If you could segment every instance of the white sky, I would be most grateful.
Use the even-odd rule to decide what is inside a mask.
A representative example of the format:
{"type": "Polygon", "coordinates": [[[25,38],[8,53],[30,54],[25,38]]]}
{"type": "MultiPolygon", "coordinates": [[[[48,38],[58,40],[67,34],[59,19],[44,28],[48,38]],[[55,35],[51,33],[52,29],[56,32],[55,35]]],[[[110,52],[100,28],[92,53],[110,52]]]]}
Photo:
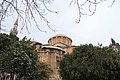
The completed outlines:
{"type": "MultiPolygon", "coordinates": [[[[44,22],[40,21],[39,24],[40,28],[47,31],[47,33],[41,32],[34,26],[36,25],[29,25],[30,29],[29,27],[30,34],[27,33],[25,29],[20,33],[18,35],[18,37],[22,38],[25,36],[27,36],[29,38],[35,38],[33,39],[44,44],[46,44],[48,39],[53,36],[57,34],[64,34],[69,37],[72,38],[73,42],[73,45],[86,44],[93,43],[91,44],[97,45],[98,43],[98,42],[103,44],[104,45],[108,45],[112,42],[110,40],[111,38],[115,39],[115,41],[120,43],[120,27],[119,29],[120,23],[120,9],[119,11],[120,5],[120,0],[116,0],[116,1],[112,7],[110,8],[108,8],[112,1],[111,2],[107,2],[107,1],[98,5],[96,13],[92,16],[82,16],[81,21],[80,23],[75,23],[76,19],[78,19],[78,11],[76,5],[72,4],[73,5],[69,6],[70,2],[70,0],[69,1],[65,0],[64,1],[58,0],[54,0],[51,7],[49,7],[53,10],[58,11],[60,12],[57,14],[53,13],[49,13],[46,15],[49,21],[52,28],[56,30],[56,32],[51,31],[45,24],[44,22]]],[[[6,19],[6,21],[4,21],[4,25],[8,26],[6,27],[9,31],[11,29],[16,19],[16,16],[15,16],[11,18],[13,19],[6,19]]],[[[22,25],[19,22],[19,29],[18,29],[20,32],[20,29],[22,25]]]]}

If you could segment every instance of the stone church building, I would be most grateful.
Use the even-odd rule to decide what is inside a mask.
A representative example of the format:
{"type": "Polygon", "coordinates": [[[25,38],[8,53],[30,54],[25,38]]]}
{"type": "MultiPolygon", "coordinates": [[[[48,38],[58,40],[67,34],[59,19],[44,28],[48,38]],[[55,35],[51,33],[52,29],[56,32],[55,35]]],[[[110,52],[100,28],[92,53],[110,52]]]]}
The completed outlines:
{"type": "MultiPolygon", "coordinates": [[[[61,78],[59,74],[59,62],[63,57],[63,55],[68,54],[66,53],[71,54],[73,50],[73,49],[76,47],[72,45],[72,39],[67,36],[63,34],[58,34],[54,36],[49,39],[48,38],[48,43],[49,44],[45,45],[39,42],[35,41],[31,41],[32,43],[31,45],[35,46],[39,56],[39,60],[43,62],[49,64],[47,65],[51,65],[50,66],[53,71],[53,73],[51,75],[49,80],[61,80],[61,78]]],[[[13,29],[12,27],[11,32],[13,35],[17,35],[18,31],[17,32],[18,22],[18,18],[14,24],[13,29]]]]}
{"type": "Polygon", "coordinates": [[[58,72],[59,68],[59,62],[63,57],[64,55],[68,53],[69,54],[72,52],[75,47],[76,46],[72,46],[72,39],[62,34],[58,34],[52,37],[48,40],[48,44],[46,45],[40,43],[35,41],[32,42],[32,45],[36,46],[36,49],[39,55],[39,60],[48,64],[49,66],[50,64],[50,66],[53,71],[53,72],[50,77],[50,80],[61,80],[61,78],[59,74],[59,70],[58,72]]]}

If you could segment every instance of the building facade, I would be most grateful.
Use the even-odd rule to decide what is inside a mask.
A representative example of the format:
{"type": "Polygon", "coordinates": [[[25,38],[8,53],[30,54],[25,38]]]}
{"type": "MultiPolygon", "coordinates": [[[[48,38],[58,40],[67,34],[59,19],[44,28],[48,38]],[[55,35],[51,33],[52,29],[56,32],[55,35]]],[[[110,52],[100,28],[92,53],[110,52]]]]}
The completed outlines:
{"type": "Polygon", "coordinates": [[[38,42],[34,41],[32,43],[34,44],[31,44],[36,46],[36,49],[39,55],[39,61],[41,61],[49,65],[50,65],[51,68],[53,72],[50,76],[50,80],[61,80],[61,78],[59,74],[59,62],[63,57],[64,55],[68,53],[71,54],[73,50],[75,47],[76,46],[72,46],[72,39],[68,37],[63,34],[58,34],[54,36],[49,39],[48,40],[48,45],[44,45],[38,42]]]}
{"type": "Polygon", "coordinates": [[[63,56],[65,53],[65,51],[61,48],[53,46],[48,46],[42,45],[42,44],[38,42],[32,41],[32,45],[36,46],[36,50],[38,53],[39,57],[39,61],[41,61],[49,65],[50,65],[50,67],[52,70],[52,72],[50,76],[49,80],[61,80],[59,73],[58,69],[59,71],[59,62],[63,57],[63,56]]]}

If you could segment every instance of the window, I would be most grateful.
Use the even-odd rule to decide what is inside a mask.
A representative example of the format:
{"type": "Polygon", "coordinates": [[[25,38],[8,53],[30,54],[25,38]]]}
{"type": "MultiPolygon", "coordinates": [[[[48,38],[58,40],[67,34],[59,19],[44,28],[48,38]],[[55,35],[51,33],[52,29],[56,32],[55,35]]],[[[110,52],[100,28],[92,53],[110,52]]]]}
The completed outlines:
{"type": "Polygon", "coordinates": [[[63,43],[65,43],[66,42],[64,37],[63,39],[63,43]]]}
{"type": "Polygon", "coordinates": [[[67,45],[69,45],[69,38],[67,41],[67,45]]]}
{"type": "Polygon", "coordinates": [[[60,42],[60,37],[58,37],[58,42],[60,42]]]}
{"type": "Polygon", "coordinates": [[[54,45],[56,42],[56,38],[54,38],[54,45]]]}

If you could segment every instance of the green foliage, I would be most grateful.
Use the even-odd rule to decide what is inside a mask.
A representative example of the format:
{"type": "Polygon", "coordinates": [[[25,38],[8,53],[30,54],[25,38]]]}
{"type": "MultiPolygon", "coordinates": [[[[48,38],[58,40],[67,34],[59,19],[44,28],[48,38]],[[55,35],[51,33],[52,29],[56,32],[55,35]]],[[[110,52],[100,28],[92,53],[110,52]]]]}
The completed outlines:
{"type": "Polygon", "coordinates": [[[118,51],[120,51],[120,44],[116,42],[112,37],[111,40],[112,44],[109,45],[109,47],[111,47],[118,51]]]}
{"type": "Polygon", "coordinates": [[[16,76],[20,78],[24,77],[27,78],[31,75],[35,68],[35,66],[33,65],[35,65],[38,58],[37,57],[37,52],[36,54],[34,47],[33,49],[27,41],[19,41],[19,39],[15,36],[14,35],[0,34],[0,48],[1,46],[0,55],[0,60],[1,68],[1,72],[6,72],[11,74],[11,75],[15,74],[18,75],[16,76]]]}
{"type": "Polygon", "coordinates": [[[101,48],[101,47],[94,46],[91,44],[89,45],[82,45],[74,49],[73,53],[70,55],[65,55],[63,59],[61,60],[60,65],[60,73],[63,79],[64,80],[120,80],[120,52],[118,51],[116,51],[109,47],[105,47],[101,48]]]}
{"type": "Polygon", "coordinates": [[[2,69],[3,73],[4,72],[8,71],[6,72],[12,72],[13,67],[10,65],[12,63],[13,65],[13,57],[14,57],[16,49],[18,49],[15,47],[19,44],[17,38],[13,38],[13,36],[11,36],[4,34],[0,34],[0,62],[2,69]],[[14,54],[14,55],[10,55],[13,54],[14,54]]]}
{"type": "Polygon", "coordinates": [[[37,52],[36,52],[34,47],[30,46],[30,40],[26,40],[25,36],[21,41],[18,40],[20,39],[13,35],[1,34],[0,34],[0,72],[2,73],[7,72],[5,73],[10,73],[11,79],[12,80],[13,80],[14,75],[17,75],[17,80],[21,80],[19,79],[26,80],[32,80],[39,77],[42,78],[39,80],[46,80],[48,78],[48,74],[50,70],[50,68],[48,68],[46,64],[41,63],[37,64],[36,62],[38,61],[38,56],[37,52]],[[35,75],[34,77],[32,76],[35,75]]]}
{"type": "Polygon", "coordinates": [[[41,62],[38,61],[36,65],[36,68],[33,75],[32,74],[33,80],[49,80],[49,75],[51,74],[52,70],[51,71],[50,66],[46,65],[45,63],[41,62]]]}
{"type": "Polygon", "coordinates": [[[112,38],[111,37],[111,41],[114,46],[116,43],[114,39],[112,38]]]}

